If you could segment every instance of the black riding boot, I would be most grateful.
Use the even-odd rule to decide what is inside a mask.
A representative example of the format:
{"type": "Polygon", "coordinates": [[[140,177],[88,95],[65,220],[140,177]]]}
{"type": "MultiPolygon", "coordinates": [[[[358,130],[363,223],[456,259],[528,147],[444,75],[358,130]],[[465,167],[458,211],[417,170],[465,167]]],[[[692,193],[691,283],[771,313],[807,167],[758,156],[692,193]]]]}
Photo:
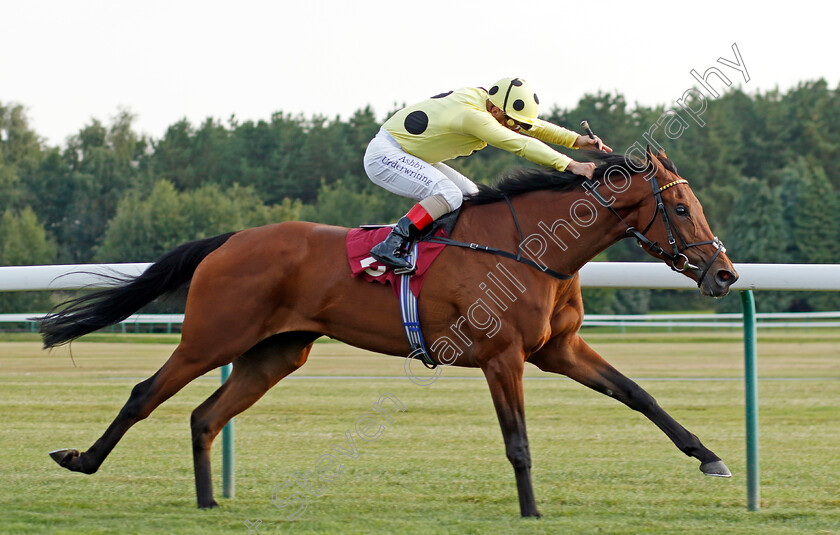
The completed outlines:
{"type": "Polygon", "coordinates": [[[407,269],[411,268],[411,264],[405,258],[412,240],[417,236],[418,230],[412,221],[404,215],[397,223],[386,239],[372,248],[370,252],[373,257],[381,263],[396,269],[407,269]]]}

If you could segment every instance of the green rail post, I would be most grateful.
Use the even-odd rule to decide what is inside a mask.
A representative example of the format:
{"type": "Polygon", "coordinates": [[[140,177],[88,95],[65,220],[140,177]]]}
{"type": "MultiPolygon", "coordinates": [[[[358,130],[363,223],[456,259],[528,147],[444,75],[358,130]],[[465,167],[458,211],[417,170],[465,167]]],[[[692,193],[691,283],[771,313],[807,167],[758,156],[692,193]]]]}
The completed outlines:
{"type": "Polygon", "coordinates": [[[755,304],[752,290],[741,291],[741,299],[743,316],[745,369],[746,419],[747,497],[747,507],[750,512],[759,510],[760,491],[759,484],[759,469],[757,375],[757,333],[755,313],[755,304]]]}
{"type": "MultiPolygon", "coordinates": [[[[234,419],[232,418],[222,430],[222,459],[223,497],[228,498],[233,498],[235,494],[235,484],[234,477],[235,473],[234,466],[234,419]]],[[[230,375],[232,370],[232,364],[228,364],[221,367],[221,382],[224,383],[230,375]]]]}

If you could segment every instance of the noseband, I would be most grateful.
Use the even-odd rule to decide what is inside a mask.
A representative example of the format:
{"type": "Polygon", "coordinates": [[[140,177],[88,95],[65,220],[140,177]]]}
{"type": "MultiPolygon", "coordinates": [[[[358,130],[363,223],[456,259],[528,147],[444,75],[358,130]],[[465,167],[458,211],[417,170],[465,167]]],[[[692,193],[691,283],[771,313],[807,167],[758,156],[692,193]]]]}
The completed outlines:
{"type": "Polygon", "coordinates": [[[688,243],[673,225],[668,215],[661,195],[664,190],[682,184],[689,184],[685,179],[678,179],[660,187],[655,176],[651,176],[650,180],[652,188],[652,193],[655,198],[657,206],[652,218],[643,231],[639,231],[634,227],[630,225],[611,206],[607,206],[627,227],[626,233],[633,236],[637,241],[640,247],[647,247],[649,251],[667,259],[669,267],[675,272],[683,272],[687,269],[701,271],[701,267],[691,264],[684,252],[691,247],[706,245],[714,245],[716,250],[712,257],[703,269],[696,285],[700,287],[711,266],[721,253],[726,253],[726,248],[716,235],[713,240],[688,243]],[[666,229],[669,245],[673,252],[666,251],[656,242],[652,241],[644,235],[650,230],[660,213],[666,229]],[[678,245],[675,236],[679,239],[681,245],[678,245]]]}

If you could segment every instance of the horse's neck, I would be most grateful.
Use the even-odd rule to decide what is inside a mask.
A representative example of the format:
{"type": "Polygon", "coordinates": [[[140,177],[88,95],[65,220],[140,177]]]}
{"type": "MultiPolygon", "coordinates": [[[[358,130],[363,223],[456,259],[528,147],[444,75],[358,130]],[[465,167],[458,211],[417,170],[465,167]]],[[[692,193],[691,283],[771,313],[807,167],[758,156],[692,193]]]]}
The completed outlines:
{"type": "MultiPolygon", "coordinates": [[[[511,198],[522,232],[521,248],[524,255],[558,272],[571,274],[608,247],[626,236],[627,225],[600,202],[596,196],[546,191],[535,191],[511,198]]],[[[514,251],[520,247],[520,240],[512,212],[505,201],[476,207],[469,211],[468,240],[514,251]]],[[[615,203],[627,223],[638,227],[643,210],[639,210],[646,201],[645,195],[635,187],[621,194],[620,202],[615,203]]],[[[605,201],[611,198],[605,195],[601,198],[605,201]]]]}
{"type": "Polygon", "coordinates": [[[640,175],[634,175],[631,179],[631,187],[619,194],[612,193],[605,187],[599,187],[597,196],[595,192],[580,195],[546,192],[545,206],[541,207],[543,214],[561,214],[548,225],[548,221],[536,224],[549,239],[549,231],[553,229],[553,240],[557,244],[558,238],[567,237],[568,241],[564,239],[566,249],[559,245],[551,249],[556,253],[552,260],[566,273],[575,272],[597,255],[619,241],[628,237],[627,230],[628,226],[639,228],[647,223],[647,218],[656,209],[650,193],[650,184],[640,175]],[[609,204],[613,211],[604,205],[609,204]]]}

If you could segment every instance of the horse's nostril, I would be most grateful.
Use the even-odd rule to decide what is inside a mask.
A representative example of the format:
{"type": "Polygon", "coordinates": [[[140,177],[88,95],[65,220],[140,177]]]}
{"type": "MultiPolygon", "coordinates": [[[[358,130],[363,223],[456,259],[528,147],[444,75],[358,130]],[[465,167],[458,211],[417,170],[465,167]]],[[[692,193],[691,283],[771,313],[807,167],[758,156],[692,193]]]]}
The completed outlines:
{"type": "Polygon", "coordinates": [[[731,272],[727,270],[719,270],[716,275],[719,282],[727,284],[732,284],[737,280],[737,276],[731,272]]]}

